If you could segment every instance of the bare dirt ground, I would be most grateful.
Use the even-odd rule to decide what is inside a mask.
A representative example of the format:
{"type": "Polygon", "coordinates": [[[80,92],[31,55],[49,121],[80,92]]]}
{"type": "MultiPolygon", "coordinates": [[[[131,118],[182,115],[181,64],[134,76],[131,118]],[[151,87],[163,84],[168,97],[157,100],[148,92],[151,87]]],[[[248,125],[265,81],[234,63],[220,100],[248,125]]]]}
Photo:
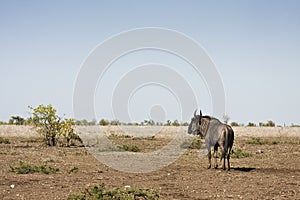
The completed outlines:
{"type": "MultiPolygon", "coordinates": [[[[292,199],[300,199],[300,128],[284,128],[234,127],[236,135],[234,146],[234,150],[241,149],[246,152],[251,153],[251,157],[231,159],[232,171],[225,171],[218,169],[206,169],[208,159],[199,157],[199,151],[192,149],[187,150],[184,155],[170,165],[157,171],[149,173],[127,173],[115,170],[99,162],[83,147],[78,148],[56,147],[46,147],[36,133],[29,127],[17,126],[0,126],[0,137],[4,137],[10,140],[10,144],[0,144],[0,199],[66,199],[69,194],[82,191],[89,185],[105,183],[108,188],[122,188],[129,186],[136,188],[151,188],[157,191],[162,199],[292,199]],[[34,165],[46,164],[59,169],[57,173],[45,174],[41,173],[25,174],[17,174],[10,171],[10,166],[18,166],[20,160],[34,165]],[[262,138],[263,144],[248,144],[255,137],[262,138]],[[78,168],[77,172],[70,172],[73,168],[78,168]]],[[[141,152],[146,152],[159,148],[168,142],[168,135],[179,129],[176,127],[169,127],[160,130],[159,134],[150,140],[146,139],[135,140],[130,137],[113,137],[113,142],[117,144],[132,144],[140,147],[141,152]]],[[[101,128],[108,134],[120,134],[123,133],[114,127],[101,128]]],[[[87,127],[80,130],[89,129],[87,127]]],[[[188,127],[183,127],[184,131],[188,127]]]]}

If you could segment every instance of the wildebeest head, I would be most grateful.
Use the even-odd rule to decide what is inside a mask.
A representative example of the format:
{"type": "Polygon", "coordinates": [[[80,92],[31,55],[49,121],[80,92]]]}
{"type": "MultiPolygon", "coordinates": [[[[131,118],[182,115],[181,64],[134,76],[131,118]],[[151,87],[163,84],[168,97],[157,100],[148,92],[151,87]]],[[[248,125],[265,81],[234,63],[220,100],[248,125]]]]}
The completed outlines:
{"type": "Polygon", "coordinates": [[[200,115],[198,115],[196,114],[197,110],[195,110],[193,118],[192,118],[188,128],[188,134],[198,135],[202,135],[201,130],[200,132],[200,127],[201,123],[202,113],[200,109],[200,115]]]}

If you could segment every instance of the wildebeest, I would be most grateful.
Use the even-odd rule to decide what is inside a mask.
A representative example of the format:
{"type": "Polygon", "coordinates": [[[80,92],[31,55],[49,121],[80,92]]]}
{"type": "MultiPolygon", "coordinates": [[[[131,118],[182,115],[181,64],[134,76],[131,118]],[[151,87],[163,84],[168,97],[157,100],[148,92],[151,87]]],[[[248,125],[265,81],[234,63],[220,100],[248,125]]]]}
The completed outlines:
{"type": "Polygon", "coordinates": [[[221,163],[223,158],[223,164],[222,166],[224,170],[226,169],[225,162],[225,158],[227,155],[227,160],[228,170],[230,170],[230,153],[233,145],[234,137],[234,132],[230,126],[221,122],[217,119],[209,116],[202,116],[202,113],[200,109],[200,115],[196,115],[197,109],[194,113],[194,117],[192,118],[188,128],[188,134],[198,135],[202,138],[205,138],[205,144],[208,151],[208,157],[209,163],[208,168],[211,168],[211,147],[214,147],[214,153],[215,163],[214,167],[216,168],[218,167],[217,160],[217,155],[218,147],[220,147],[222,152],[220,161],[221,163]]]}

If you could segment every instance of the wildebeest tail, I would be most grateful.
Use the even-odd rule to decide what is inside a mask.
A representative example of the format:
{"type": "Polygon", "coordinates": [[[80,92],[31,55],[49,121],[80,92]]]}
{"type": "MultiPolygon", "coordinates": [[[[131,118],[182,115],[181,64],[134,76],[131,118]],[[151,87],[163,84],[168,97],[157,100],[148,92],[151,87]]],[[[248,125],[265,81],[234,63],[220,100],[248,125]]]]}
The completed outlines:
{"type": "Polygon", "coordinates": [[[225,159],[226,154],[228,150],[229,140],[229,131],[227,127],[226,127],[224,131],[224,135],[225,141],[224,146],[220,160],[221,162],[223,158],[225,159]]]}

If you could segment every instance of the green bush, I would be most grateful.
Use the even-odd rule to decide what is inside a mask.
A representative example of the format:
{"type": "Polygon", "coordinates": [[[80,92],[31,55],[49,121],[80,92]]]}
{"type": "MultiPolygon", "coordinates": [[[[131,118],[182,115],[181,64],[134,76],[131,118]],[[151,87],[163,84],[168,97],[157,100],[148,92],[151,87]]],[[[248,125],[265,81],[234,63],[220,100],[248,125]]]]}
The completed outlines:
{"type": "Polygon", "coordinates": [[[231,122],[230,125],[233,126],[238,126],[240,125],[236,122],[231,122]]]}
{"type": "Polygon", "coordinates": [[[186,148],[193,149],[201,149],[201,148],[203,144],[200,138],[196,137],[198,138],[193,138],[193,140],[192,141],[188,141],[188,140],[183,142],[180,147],[183,148],[188,149],[186,148]]]}
{"type": "Polygon", "coordinates": [[[1,143],[6,144],[10,144],[10,143],[9,139],[1,137],[0,138],[0,144],[3,144],[1,143]]]}
{"type": "Polygon", "coordinates": [[[27,174],[39,172],[46,174],[53,173],[55,173],[60,170],[58,168],[54,168],[45,164],[39,166],[33,165],[28,164],[22,161],[20,161],[19,166],[15,167],[10,166],[10,172],[14,172],[18,174],[27,174]]]}
{"type": "Polygon", "coordinates": [[[118,120],[112,120],[110,123],[110,125],[115,126],[121,125],[120,121],[118,120]]]}
{"type": "Polygon", "coordinates": [[[101,184],[93,186],[86,188],[85,189],[82,193],[78,193],[70,194],[67,199],[70,200],[86,200],[105,199],[110,200],[108,199],[125,200],[132,200],[141,199],[154,200],[159,199],[159,195],[155,190],[145,189],[138,189],[134,188],[122,189],[118,188],[109,190],[105,187],[104,183],[101,183],[101,184]]]}
{"type": "Polygon", "coordinates": [[[271,120],[270,120],[266,123],[261,122],[260,121],[259,126],[264,127],[275,127],[275,122],[274,122],[271,120]]]}
{"type": "Polygon", "coordinates": [[[246,144],[262,145],[266,145],[264,144],[270,145],[274,145],[279,144],[279,141],[275,140],[271,141],[262,139],[263,138],[251,138],[251,139],[246,141],[246,144]]]}
{"type": "Polygon", "coordinates": [[[78,167],[74,166],[74,167],[69,170],[68,169],[68,174],[75,173],[79,172],[78,171],[78,167]]]}
{"type": "Polygon", "coordinates": [[[51,103],[50,105],[44,106],[45,105],[40,105],[36,108],[29,107],[32,111],[32,117],[31,117],[33,125],[37,128],[37,130],[44,138],[44,142],[49,146],[56,146],[59,138],[60,136],[63,137],[63,141],[62,139],[63,145],[69,146],[74,145],[77,140],[80,144],[82,144],[82,140],[80,138],[75,132],[73,128],[73,126],[75,123],[73,119],[63,119],[63,118],[56,115],[56,109],[52,107],[51,103]]]}
{"type": "Polygon", "coordinates": [[[180,126],[179,122],[177,121],[179,120],[174,120],[171,125],[174,126],[180,126]]]}
{"type": "Polygon", "coordinates": [[[189,123],[188,122],[185,122],[181,123],[181,126],[189,126],[189,123]]]}
{"type": "Polygon", "coordinates": [[[249,122],[247,126],[250,127],[256,127],[256,124],[251,122],[249,122]]]}
{"type": "Polygon", "coordinates": [[[232,158],[245,158],[250,157],[253,155],[250,153],[246,152],[243,150],[239,148],[232,150],[231,155],[232,158]]]}
{"type": "Polygon", "coordinates": [[[107,120],[103,119],[102,118],[99,122],[100,127],[101,126],[105,126],[109,125],[109,122],[107,120]]]}
{"type": "Polygon", "coordinates": [[[134,145],[122,145],[124,146],[119,146],[119,148],[125,150],[125,151],[138,152],[140,151],[140,148],[138,146],[134,145]]]}
{"type": "Polygon", "coordinates": [[[167,120],[165,124],[163,125],[166,126],[171,126],[172,123],[171,120],[167,120]]]}
{"type": "Polygon", "coordinates": [[[25,119],[19,116],[11,116],[11,118],[9,120],[8,124],[19,125],[24,125],[26,121],[25,119]]]}

